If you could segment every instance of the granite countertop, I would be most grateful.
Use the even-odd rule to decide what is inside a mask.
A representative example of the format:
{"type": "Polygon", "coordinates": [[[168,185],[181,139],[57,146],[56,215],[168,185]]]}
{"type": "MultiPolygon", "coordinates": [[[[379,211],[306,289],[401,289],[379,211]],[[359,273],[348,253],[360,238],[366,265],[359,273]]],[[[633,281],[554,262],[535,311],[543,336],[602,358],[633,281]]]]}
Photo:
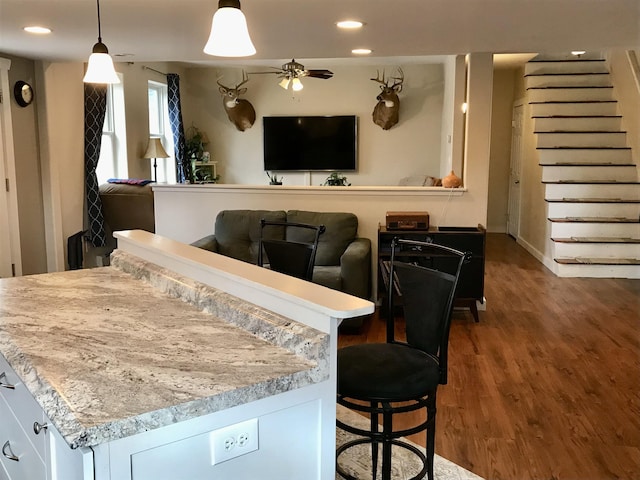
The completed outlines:
{"type": "Polygon", "coordinates": [[[116,252],[109,267],[21,277],[0,280],[0,351],[72,448],[92,446],[182,421],[325,380],[329,377],[328,335],[122,252],[116,252]]]}

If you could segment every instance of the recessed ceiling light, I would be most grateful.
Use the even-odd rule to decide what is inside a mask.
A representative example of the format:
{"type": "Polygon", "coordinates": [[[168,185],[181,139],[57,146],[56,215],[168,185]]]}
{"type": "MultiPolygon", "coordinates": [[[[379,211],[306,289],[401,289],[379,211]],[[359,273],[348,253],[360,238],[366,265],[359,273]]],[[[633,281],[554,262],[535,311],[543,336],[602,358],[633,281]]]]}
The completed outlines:
{"type": "Polygon", "coordinates": [[[36,26],[28,26],[23,29],[27,32],[37,34],[47,34],[51,33],[51,29],[47,28],[48,27],[36,26]]]}
{"type": "Polygon", "coordinates": [[[367,55],[372,53],[372,50],[370,49],[362,48],[352,49],[352,53],[358,55],[367,55]]]}
{"type": "Polygon", "coordinates": [[[343,21],[340,21],[336,23],[337,27],[344,29],[356,29],[360,28],[364,25],[362,22],[354,20],[347,20],[343,21]]]}

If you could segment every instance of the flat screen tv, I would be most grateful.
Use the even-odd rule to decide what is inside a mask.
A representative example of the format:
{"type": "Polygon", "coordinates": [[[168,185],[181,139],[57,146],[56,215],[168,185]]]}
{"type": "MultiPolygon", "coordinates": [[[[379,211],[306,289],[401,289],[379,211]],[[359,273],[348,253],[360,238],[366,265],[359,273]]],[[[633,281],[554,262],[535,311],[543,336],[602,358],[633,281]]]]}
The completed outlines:
{"type": "Polygon", "coordinates": [[[344,115],[342,116],[271,116],[263,117],[264,153],[264,168],[268,171],[355,171],[357,167],[357,115],[344,115]]]}

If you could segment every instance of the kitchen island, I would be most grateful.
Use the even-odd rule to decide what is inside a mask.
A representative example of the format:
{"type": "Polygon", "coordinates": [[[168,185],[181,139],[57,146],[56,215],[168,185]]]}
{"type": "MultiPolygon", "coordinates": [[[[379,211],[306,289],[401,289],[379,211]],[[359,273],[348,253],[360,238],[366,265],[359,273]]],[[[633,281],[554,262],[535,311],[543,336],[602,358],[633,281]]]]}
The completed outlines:
{"type": "Polygon", "coordinates": [[[38,480],[254,479],[334,478],[335,425],[335,358],[339,320],[373,312],[372,303],[142,231],[117,232],[119,246],[109,267],[0,280],[0,416],[11,420],[0,425],[0,478],[38,480]]]}

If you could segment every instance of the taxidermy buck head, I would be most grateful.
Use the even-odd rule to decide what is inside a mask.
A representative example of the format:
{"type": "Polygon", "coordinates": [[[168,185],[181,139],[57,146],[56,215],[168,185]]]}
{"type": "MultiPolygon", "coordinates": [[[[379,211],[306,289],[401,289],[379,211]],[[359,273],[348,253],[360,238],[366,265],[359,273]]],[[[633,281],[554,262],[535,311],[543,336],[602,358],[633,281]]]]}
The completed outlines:
{"type": "Polygon", "coordinates": [[[248,100],[239,98],[242,95],[246,93],[247,88],[239,88],[249,80],[248,76],[243,70],[243,80],[233,88],[227,87],[223,85],[218,80],[219,90],[223,97],[223,105],[229,119],[236,127],[240,131],[244,131],[252,126],[256,118],[256,114],[253,106],[248,100]]]}
{"type": "Polygon", "coordinates": [[[370,80],[380,83],[381,93],[376,97],[378,101],[372,113],[374,123],[381,127],[383,130],[387,130],[399,122],[399,112],[400,102],[398,94],[402,89],[402,85],[404,80],[404,75],[402,69],[398,68],[399,76],[395,77],[391,77],[386,81],[384,71],[381,79],[378,71],[376,78],[370,80]]]}

